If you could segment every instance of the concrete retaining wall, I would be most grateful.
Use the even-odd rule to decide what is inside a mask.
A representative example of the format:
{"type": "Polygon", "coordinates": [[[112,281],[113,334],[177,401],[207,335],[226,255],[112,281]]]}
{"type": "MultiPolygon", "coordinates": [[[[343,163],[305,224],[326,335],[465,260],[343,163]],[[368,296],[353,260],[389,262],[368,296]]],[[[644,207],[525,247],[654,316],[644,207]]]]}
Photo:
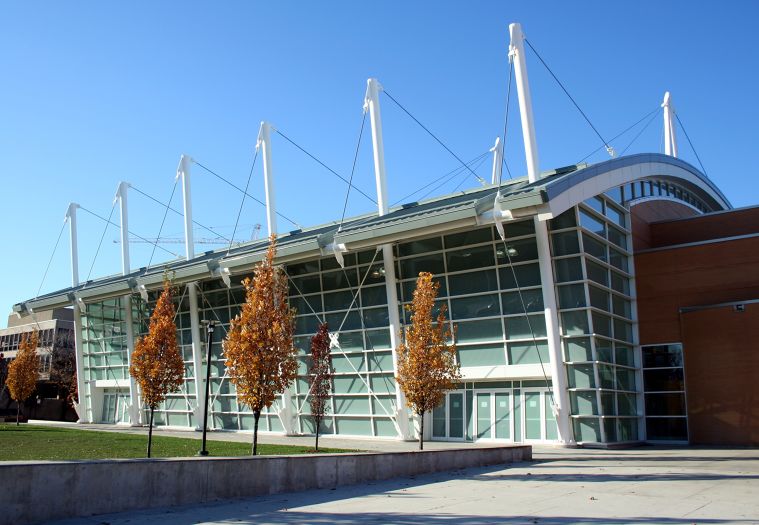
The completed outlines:
{"type": "Polygon", "coordinates": [[[531,446],[505,446],[501,447],[452,449],[410,452],[241,457],[237,458],[192,458],[0,463],[0,522],[17,524],[165,506],[205,503],[214,501],[324,488],[472,467],[503,464],[532,459],[531,446]]]}

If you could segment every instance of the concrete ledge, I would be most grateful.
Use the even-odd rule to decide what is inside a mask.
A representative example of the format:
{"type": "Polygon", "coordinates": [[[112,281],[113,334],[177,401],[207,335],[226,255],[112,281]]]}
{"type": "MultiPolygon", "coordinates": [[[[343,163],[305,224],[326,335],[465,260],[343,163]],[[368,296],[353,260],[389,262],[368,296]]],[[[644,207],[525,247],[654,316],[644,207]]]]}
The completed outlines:
{"type": "Polygon", "coordinates": [[[532,460],[532,446],[500,446],[406,452],[217,458],[189,458],[0,463],[0,523],[18,524],[166,506],[206,503],[214,501],[324,488],[473,467],[495,465],[532,460]]]}

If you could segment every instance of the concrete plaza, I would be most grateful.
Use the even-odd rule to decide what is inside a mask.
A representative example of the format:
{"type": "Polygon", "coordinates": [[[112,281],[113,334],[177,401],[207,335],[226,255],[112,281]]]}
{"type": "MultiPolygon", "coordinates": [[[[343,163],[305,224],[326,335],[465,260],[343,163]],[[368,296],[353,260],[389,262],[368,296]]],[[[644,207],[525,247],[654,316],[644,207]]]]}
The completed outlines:
{"type": "MultiPolygon", "coordinates": [[[[528,524],[628,524],[632,523],[673,524],[759,523],[759,451],[750,449],[655,448],[647,447],[625,450],[559,449],[536,445],[533,461],[508,467],[478,468],[326,490],[318,490],[200,506],[167,508],[56,522],[60,525],[73,523],[121,525],[140,523],[168,525],[194,523],[216,524],[229,523],[272,524],[334,524],[383,523],[416,524],[436,523],[457,524],[523,523],[528,524]]],[[[354,441],[352,448],[368,448],[354,441]]]]}

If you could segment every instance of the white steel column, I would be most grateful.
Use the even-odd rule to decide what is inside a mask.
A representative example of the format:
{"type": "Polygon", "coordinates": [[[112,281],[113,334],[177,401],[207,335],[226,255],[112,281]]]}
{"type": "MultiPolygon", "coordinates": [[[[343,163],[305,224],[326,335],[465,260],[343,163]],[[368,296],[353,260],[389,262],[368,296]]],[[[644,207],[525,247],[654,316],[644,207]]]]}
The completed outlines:
{"type": "MultiPolygon", "coordinates": [[[[559,441],[564,444],[574,443],[571,432],[569,418],[570,414],[566,374],[562,353],[555,293],[555,287],[547,226],[545,221],[540,221],[536,215],[534,219],[538,252],[550,362],[555,415],[557,422],[559,441]]],[[[519,23],[509,25],[511,40],[509,55],[514,62],[514,67],[519,103],[524,143],[528,177],[530,184],[539,180],[539,166],[537,145],[524,49],[524,36],[519,23]]]]}
{"type": "Polygon", "coordinates": [[[262,146],[263,163],[267,217],[267,222],[269,235],[276,234],[277,230],[275,196],[273,180],[273,169],[271,155],[271,127],[270,123],[263,121],[260,126],[256,147],[257,151],[262,146]]]}
{"type": "Polygon", "coordinates": [[[663,102],[661,106],[663,108],[664,130],[665,154],[675,157],[678,157],[675,128],[673,119],[675,111],[671,101],[671,96],[669,91],[665,92],[663,102]]]}
{"type": "MultiPolygon", "coordinates": [[[[117,191],[115,199],[118,199],[120,208],[120,230],[122,257],[122,275],[127,276],[131,271],[129,255],[128,205],[128,193],[129,183],[120,181],[117,191]]],[[[131,365],[131,360],[134,349],[134,335],[133,316],[131,300],[131,293],[122,297],[121,301],[124,312],[128,364],[131,365]]],[[[140,422],[139,397],[136,382],[130,373],[129,377],[130,403],[129,411],[130,423],[133,426],[138,426],[140,422]]]]}
{"type": "Polygon", "coordinates": [[[534,123],[530,90],[525,58],[524,43],[524,37],[520,23],[511,23],[509,27],[511,41],[509,51],[509,59],[513,60],[515,79],[517,87],[523,137],[529,183],[535,182],[539,177],[538,165],[539,167],[537,144],[534,123]]]}
{"type": "MultiPolygon", "coordinates": [[[[263,161],[264,178],[268,233],[269,237],[277,234],[276,208],[271,147],[271,133],[272,127],[269,122],[262,121],[260,127],[256,145],[256,150],[261,150],[263,161]]],[[[282,395],[281,400],[282,406],[278,414],[284,430],[287,435],[293,435],[295,431],[294,413],[292,408],[292,389],[288,386],[282,395]]]]}
{"type": "Polygon", "coordinates": [[[503,143],[501,143],[500,137],[497,137],[494,145],[490,150],[493,154],[493,164],[492,171],[491,184],[495,185],[498,184],[501,179],[502,170],[503,166],[503,143]]]}
{"type": "MultiPolygon", "coordinates": [[[[78,399],[74,406],[79,418],[78,422],[82,423],[87,421],[86,416],[87,412],[86,407],[86,384],[84,380],[84,361],[83,352],[81,311],[76,300],[73,300],[73,307],[74,330],[75,346],[75,362],[77,378],[77,395],[78,399]]],[[[70,233],[70,248],[72,279],[72,288],[79,287],[78,256],[77,225],[76,211],[80,206],[75,203],[70,203],[66,213],[66,217],[69,221],[70,233]]]]}
{"type": "MultiPolygon", "coordinates": [[[[203,344],[200,331],[197,282],[188,282],[187,286],[190,314],[193,365],[195,382],[195,404],[193,417],[196,429],[202,430],[203,420],[203,408],[205,404],[205,375],[202,368],[203,344]]],[[[194,246],[190,170],[192,159],[186,155],[182,155],[177,170],[176,178],[181,178],[183,195],[184,226],[185,234],[185,257],[187,261],[194,258],[194,246]]],[[[210,362],[205,365],[210,367],[210,362]]]]}
{"type": "MultiPolygon", "coordinates": [[[[386,175],[381,115],[379,101],[379,92],[382,88],[377,79],[371,78],[367,82],[367,88],[364,105],[364,111],[369,111],[370,115],[375,173],[379,216],[387,215],[389,209],[386,182],[386,175]]],[[[396,285],[396,279],[393,250],[391,244],[383,244],[382,249],[388,307],[390,336],[390,342],[392,350],[393,372],[397,374],[398,365],[397,352],[401,327],[396,285]]],[[[405,395],[396,383],[396,419],[401,434],[400,439],[410,439],[405,395]]]]}

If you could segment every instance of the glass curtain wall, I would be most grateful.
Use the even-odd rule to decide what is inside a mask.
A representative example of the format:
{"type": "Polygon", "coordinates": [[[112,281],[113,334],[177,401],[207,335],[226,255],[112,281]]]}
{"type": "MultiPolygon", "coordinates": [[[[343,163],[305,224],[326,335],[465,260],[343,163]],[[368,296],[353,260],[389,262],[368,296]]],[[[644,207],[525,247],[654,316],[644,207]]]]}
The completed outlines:
{"type": "Polygon", "coordinates": [[[633,308],[632,273],[632,253],[629,212],[615,200],[614,195],[621,197],[621,191],[592,198],[553,219],[550,224],[552,250],[563,352],[566,365],[574,437],[579,442],[621,442],[638,440],[639,406],[639,356],[635,349],[636,333],[633,308]]]}
{"type": "MultiPolygon", "coordinates": [[[[125,314],[121,297],[87,304],[82,316],[83,371],[87,389],[84,394],[86,406],[93,421],[98,422],[102,421],[102,393],[98,395],[93,382],[100,380],[108,380],[110,386],[128,394],[129,388],[128,351],[127,347],[125,314]]],[[[139,328],[135,322],[135,331],[139,328]]]]}
{"type": "MultiPolygon", "coordinates": [[[[182,285],[174,288],[175,323],[177,327],[177,340],[185,367],[184,383],[178,391],[167,395],[166,400],[154,411],[154,425],[162,426],[195,427],[197,423],[194,419],[193,410],[195,403],[195,373],[192,352],[192,341],[190,325],[189,303],[186,286],[182,285]]],[[[161,291],[149,292],[147,304],[138,296],[132,296],[135,313],[134,319],[138,320],[139,330],[135,330],[135,339],[148,334],[149,320],[161,291]]],[[[145,409],[143,420],[149,421],[149,412],[145,409]]]]}

